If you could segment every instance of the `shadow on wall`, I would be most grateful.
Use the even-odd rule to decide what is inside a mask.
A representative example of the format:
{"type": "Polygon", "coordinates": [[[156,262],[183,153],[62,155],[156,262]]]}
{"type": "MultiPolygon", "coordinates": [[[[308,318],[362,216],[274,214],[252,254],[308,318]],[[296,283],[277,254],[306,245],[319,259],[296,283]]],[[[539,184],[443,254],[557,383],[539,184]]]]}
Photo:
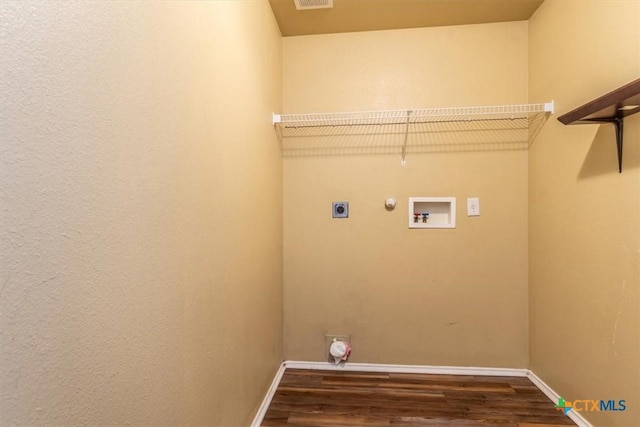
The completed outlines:
{"type": "MultiPolygon", "coordinates": [[[[577,179],[586,179],[599,176],[606,174],[618,174],[618,164],[615,131],[613,124],[601,124],[592,142],[589,150],[584,160],[577,179]]],[[[632,130],[628,128],[625,131],[623,151],[623,157],[622,174],[626,170],[640,168],[640,142],[635,135],[632,138],[632,130]]],[[[582,126],[599,126],[587,124],[582,126]]]]}
{"type": "Polygon", "coordinates": [[[426,153],[490,151],[510,151],[527,150],[548,118],[545,114],[529,118],[522,118],[469,122],[463,121],[427,123],[411,123],[408,128],[405,124],[361,125],[345,126],[323,126],[277,129],[281,140],[283,157],[325,156],[373,154],[401,154],[406,140],[406,154],[426,153]]]}

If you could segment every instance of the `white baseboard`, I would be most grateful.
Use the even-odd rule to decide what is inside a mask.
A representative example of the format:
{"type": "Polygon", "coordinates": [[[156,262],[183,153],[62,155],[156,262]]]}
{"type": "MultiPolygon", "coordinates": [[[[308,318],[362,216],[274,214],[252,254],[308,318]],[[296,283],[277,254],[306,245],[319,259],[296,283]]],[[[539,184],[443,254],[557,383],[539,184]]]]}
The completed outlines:
{"type": "MultiPolygon", "coordinates": [[[[259,427],[262,422],[282,377],[286,369],[328,370],[354,372],[379,372],[454,375],[503,376],[526,377],[556,405],[560,396],[532,372],[528,369],[506,368],[466,367],[414,365],[380,364],[358,363],[352,363],[337,365],[327,362],[284,361],[277,372],[271,385],[251,425],[253,427],[259,427]]],[[[580,427],[594,427],[577,412],[572,410],[566,415],[580,427]]]]}
{"type": "Polygon", "coordinates": [[[417,365],[381,364],[357,363],[350,363],[338,365],[328,362],[284,361],[285,368],[293,369],[328,370],[360,372],[378,372],[401,373],[433,374],[454,375],[507,376],[526,377],[529,371],[526,369],[504,368],[466,367],[417,365]]]}
{"type": "Polygon", "coordinates": [[[271,385],[266,394],[255,416],[251,425],[253,427],[260,427],[273,398],[274,395],[285,371],[285,363],[282,363],[279,368],[275,375],[271,385]]]}
{"type": "MultiPolygon", "coordinates": [[[[557,393],[531,371],[529,369],[528,373],[527,378],[541,391],[555,404],[557,404],[560,397],[561,396],[557,393]]],[[[569,418],[579,427],[593,427],[580,413],[574,410],[571,410],[565,415],[569,418]]]]}

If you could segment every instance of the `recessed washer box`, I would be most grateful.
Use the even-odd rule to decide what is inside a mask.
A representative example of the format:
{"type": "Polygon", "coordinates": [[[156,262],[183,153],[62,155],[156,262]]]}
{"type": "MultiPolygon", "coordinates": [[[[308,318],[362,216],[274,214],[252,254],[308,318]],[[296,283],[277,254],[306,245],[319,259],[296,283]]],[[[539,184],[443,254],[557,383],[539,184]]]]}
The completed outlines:
{"type": "Polygon", "coordinates": [[[456,197],[409,197],[408,222],[409,228],[455,228],[456,220],[456,197]]]}

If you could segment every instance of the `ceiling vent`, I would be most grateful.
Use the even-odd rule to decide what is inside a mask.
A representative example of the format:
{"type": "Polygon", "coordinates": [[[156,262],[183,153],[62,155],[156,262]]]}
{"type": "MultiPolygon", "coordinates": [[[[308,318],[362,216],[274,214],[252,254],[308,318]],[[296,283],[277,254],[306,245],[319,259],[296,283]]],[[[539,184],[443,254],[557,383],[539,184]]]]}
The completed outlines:
{"type": "Polygon", "coordinates": [[[305,10],[318,9],[333,8],[333,0],[294,0],[295,5],[297,10],[305,10]]]}

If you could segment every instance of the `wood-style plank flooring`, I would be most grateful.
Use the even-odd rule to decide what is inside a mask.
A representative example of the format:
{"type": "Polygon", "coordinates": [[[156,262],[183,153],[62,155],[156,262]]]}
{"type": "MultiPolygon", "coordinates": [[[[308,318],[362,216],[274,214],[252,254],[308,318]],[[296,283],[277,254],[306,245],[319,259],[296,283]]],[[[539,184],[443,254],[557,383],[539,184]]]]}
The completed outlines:
{"type": "Polygon", "coordinates": [[[526,378],[514,377],[377,373],[286,369],[261,426],[381,426],[386,425],[420,426],[429,425],[503,427],[541,427],[575,425],[561,412],[555,409],[553,403],[526,378]]]}

